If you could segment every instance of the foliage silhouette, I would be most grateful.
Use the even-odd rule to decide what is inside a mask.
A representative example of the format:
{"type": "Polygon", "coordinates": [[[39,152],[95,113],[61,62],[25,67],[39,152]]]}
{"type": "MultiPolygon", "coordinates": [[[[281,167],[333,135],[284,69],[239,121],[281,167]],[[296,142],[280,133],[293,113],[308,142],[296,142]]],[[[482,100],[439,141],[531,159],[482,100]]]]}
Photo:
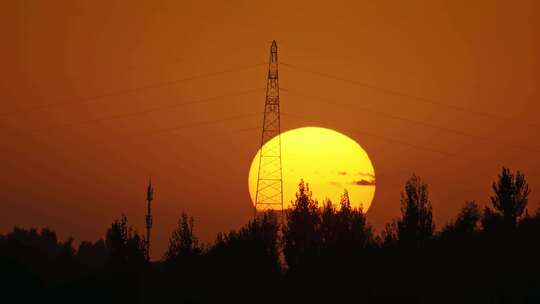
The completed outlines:
{"type": "MultiPolygon", "coordinates": [[[[264,212],[238,230],[233,230],[225,234],[219,234],[214,244],[209,249],[207,253],[207,273],[211,274],[211,283],[215,286],[220,286],[223,292],[215,300],[223,300],[223,295],[241,286],[246,301],[261,294],[268,293],[268,287],[280,281],[281,268],[279,259],[278,244],[278,219],[276,214],[272,212],[264,212]]],[[[232,301],[237,300],[242,297],[236,293],[234,298],[228,299],[232,301]]],[[[266,294],[267,301],[275,296],[266,294]]]]}
{"type": "Polygon", "coordinates": [[[73,303],[145,303],[176,302],[180,303],[257,302],[329,303],[338,302],[389,303],[540,303],[540,209],[530,213],[526,209],[530,190],[523,174],[503,168],[494,185],[491,205],[482,210],[475,201],[466,202],[454,218],[436,232],[427,185],[415,174],[406,183],[401,198],[401,216],[387,225],[380,235],[375,235],[362,208],[351,208],[351,199],[345,189],[338,206],[327,200],[319,207],[307,183],[301,181],[292,207],[281,220],[278,214],[265,212],[238,229],[219,234],[211,245],[201,245],[195,233],[193,219],[183,212],[169,242],[169,247],[162,260],[149,262],[145,258],[145,240],[130,226],[124,214],[112,223],[103,238],[94,242],[82,241],[75,251],[71,237],[62,242],[51,229],[25,229],[16,227],[10,232],[0,236],[0,299],[2,303],[73,303]]]}
{"type": "Polygon", "coordinates": [[[286,224],[283,228],[284,248],[285,259],[290,269],[303,268],[309,269],[316,260],[319,252],[322,236],[320,232],[321,219],[319,213],[318,202],[312,198],[312,194],[307,183],[306,185],[302,179],[299,184],[299,189],[296,195],[296,199],[292,204],[292,208],[287,211],[287,217],[286,224]]]}
{"type": "Polygon", "coordinates": [[[368,224],[366,217],[361,207],[357,209],[351,207],[349,196],[346,189],[340,199],[340,206],[339,211],[335,209],[330,201],[328,200],[321,211],[321,247],[325,253],[344,258],[356,254],[361,250],[373,244],[374,240],[372,229],[368,224]]]}
{"type": "Polygon", "coordinates": [[[104,264],[108,257],[108,253],[106,245],[104,239],[100,239],[94,243],[87,241],[82,241],[79,246],[77,251],[76,256],[77,261],[84,265],[95,268],[95,267],[99,267],[104,264]]]}
{"type": "Polygon", "coordinates": [[[145,240],[141,237],[138,234],[132,227],[128,226],[128,221],[126,216],[122,215],[121,219],[116,219],[108,230],[107,230],[105,243],[108,253],[108,262],[115,266],[122,267],[139,267],[144,264],[146,260],[145,255],[145,240]]]}
{"type": "Polygon", "coordinates": [[[404,192],[401,195],[401,211],[402,217],[397,221],[398,237],[399,241],[409,245],[417,246],[422,243],[427,241],[432,238],[435,227],[432,218],[432,206],[428,194],[428,187],[417,175],[413,175],[406,183],[404,192]]]}
{"type": "Polygon", "coordinates": [[[444,227],[442,232],[443,236],[451,234],[459,235],[463,237],[474,234],[478,229],[481,218],[481,213],[479,207],[477,203],[473,201],[469,201],[462,207],[457,217],[453,222],[449,224],[444,227]]]}
{"type": "Polygon", "coordinates": [[[528,195],[530,194],[530,190],[527,182],[526,182],[524,174],[519,171],[514,175],[509,169],[503,167],[502,171],[498,176],[498,180],[492,184],[492,188],[494,193],[491,197],[491,202],[493,206],[494,210],[488,209],[487,214],[491,217],[501,216],[506,229],[514,229],[516,226],[518,221],[525,211],[528,201],[528,195]]]}
{"type": "Polygon", "coordinates": [[[203,250],[199,247],[198,238],[194,234],[194,219],[183,212],[178,222],[178,226],[173,232],[169,241],[169,245],[165,255],[164,259],[169,262],[181,260],[200,255],[203,250]]]}

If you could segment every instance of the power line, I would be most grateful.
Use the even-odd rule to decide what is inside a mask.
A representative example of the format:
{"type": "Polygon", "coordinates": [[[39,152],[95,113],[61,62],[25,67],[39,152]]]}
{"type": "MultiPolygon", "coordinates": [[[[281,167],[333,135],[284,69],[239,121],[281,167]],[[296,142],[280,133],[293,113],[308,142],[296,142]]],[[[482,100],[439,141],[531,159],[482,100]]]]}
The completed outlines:
{"type": "MultiPolygon", "coordinates": [[[[237,115],[224,118],[220,119],[197,122],[171,127],[158,129],[150,131],[149,134],[153,134],[158,133],[175,131],[181,129],[189,128],[191,127],[205,125],[209,125],[216,124],[224,122],[237,120],[250,117],[253,117],[264,114],[260,112],[256,112],[258,113],[250,113],[237,115]]],[[[244,129],[242,130],[246,130],[248,129],[244,129]]]]}
{"type": "MultiPolygon", "coordinates": [[[[472,161],[470,158],[464,155],[457,154],[435,149],[428,147],[414,144],[401,140],[368,132],[354,128],[342,128],[344,129],[360,133],[371,137],[378,138],[385,141],[394,143],[416,149],[433,153],[444,155],[450,157],[459,159],[467,161],[472,161]]],[[[308,122],[315,122],[324,124],[324,121],[318,120],[307,119],[303,116],[285,113],[280,113],[286,117],[290,117],[308,122]]]]}
{"type": "Polygon", "coordinates": [[[390,89],[383,88],[375,85],[346,78],[312,70],[308,68],[287,63],[280,62],[281,65],[287,67],[322,77],[339,81],[350,84],[367,88],[387,94],[406,98],[410,100],[415,100],[419,102],[430,104],[447,108],[458,112],[462,112],[471,115],[477,115],[495,119],[504,120],[532,128],[540,129],[540,125],[533,123],[525,122],[518,119],[497,114],[479,111],[468,108],[460,107],[439,101],[424,97],[414,95],[390,89]]]}
{"type": "Polygon", "coordinates": [[[178,103],[174,103],[166,105],[155,107],[148,109],[135,112],[125,113],[92,119],[65,124],[58,125],[46,128],[38,129],[31,132],[32,134],[50,130],[60,130],[66,128],[87,124],[96,123],[104,121],[114,120],[124,118],[137,116],[160,111],[167,110],[188,105],[198,104],[210,102],[216,100],[220,100],[226,98],[235,97],[249,94],[258,91],[264,90],[264,88],[258,88],[254,89],[248,90],[206,98],[201,99],[188,102],[178,103]]]}
{"type": "Polygon", "coordinates": [[[388,118],[422,126],[466,137],[468,137],[489,142],[503,146],[530,152],[540,152],[538,148],[507,143],[491,137],[474,134],[470,133],[425,122],[399,116],[378,111],[372,110],[372,109],[351,104],[339,103],[329,99],[302,93],[298,91],[282,88],[282,91],[289,93],[295,94],[309,98],[309,99],[343,107],[346,107],[358,110],[374,115],[388,118]]]}
{"type": "MultiPolygon", "coordinates": [[[[156,129],[124,135],[120,138],[113,136],[102,139],[100,139],[100,142],[106,142],[117,141],[134,138],[139,138],[142,136],[152,136],[158,134],[172,132],[178,130],[184,129],[188,129],[193,127],[197,127],[217,124],[225,122],[238,120],[253,117],[261,116],[263,114],[261,112],[252,113],[240,114],[218,119],[207,120],[189,123],[179,125],[170,127],[156,129]]],[[[245,131],[249,129],[241,129],[239,130],[232,130],[235,131],[245,131]]]]}
{"type": "MultiPolygon", "coordinates": [[[[147,130],[146,132],[140,132],[135,134],[131,134],[126,136],[122,136],[122,140],[129,139],[137,138],[141,138],[141,136],[153,136],[165,133],[173,132],[178,130],[187,129],[195,127],[205,126],[218,124],[230,121],[234,121],[252,117],[262,116],[263,113],[259,112],[255,113],[249,113],[236,115],[219,119],[209,120],[202,121],[184,124],[170,127],[151,130],[147,130]]],[[[114,137],[110,137],[100,141],[107,142],[118,141],[118,138],[114,137]]],[[[240,130],[234,130],[231,132],[240,131],[245,131],[249,129],[242,129],[240,130]]],[[[142,140],[141,143],[145,143],[142,140]]]]}
{"type": "Polygon", "coordinates": [[[237,129],[230,131],[233,133],[238,133],[252,131],[261,131],[262,129],[260,125],[256,126],[246,128],[238,129],[237,129]]]}
{"type": "Polygon", "coordinates": [[[190,81],[218,76],[218,75],[252,69],[267,65],[264,63],[259,63],[259,64],[224,70],[196,75],[180,79],[167,81],[158,82],[128,89],[123,89],[107,93],[82,98],[70,99],[33,107],[30,107],[22,110],[5,113],[0,113],[0,117],[12,117],[18,115],[44,110],[50,108],[73,104],[81,104],[112,97],[135,93],[141,91],[161,88],[171,86],[190,81]]]}

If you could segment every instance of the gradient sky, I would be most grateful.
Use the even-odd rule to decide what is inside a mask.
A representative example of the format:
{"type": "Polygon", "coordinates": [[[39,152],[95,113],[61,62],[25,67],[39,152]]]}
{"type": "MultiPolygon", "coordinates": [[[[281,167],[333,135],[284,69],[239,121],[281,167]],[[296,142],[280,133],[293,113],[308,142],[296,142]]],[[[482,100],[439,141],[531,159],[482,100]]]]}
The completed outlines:
{"type": "Polygon", "coordinates": [[[371,157],[377,176],[377,193],[367,218],[378,230],[399,213],[399,197],[405,181],[414,171],[429,183],[437,226],[449,220],[466,200],[477,200],[481,205],[488,203],[491,184],[503,165],[524,171],[533,189],[529,208],[536,208],[540,199],[540,118],[540,2],[536,1],[240,1],[27,1],[7,0],[0,3],[0,116],[1,168],[0,232],[5,233],[14,226],[50,226],[63,237],[92,240],[102,237],[110,223],[124,212],[138,231],[144,232],[145,189],[150,173],[155,185],[153,256],[160,258],[182,209],[195,217],[196,232],[204,242],[213,240],[217,232],[237,228],[253,216],[247,185],[250,161],[259,147],[267,60],[270,42],[277,39],[279,51],[280,70],[281,97],[283,116],[283,130],[311,125],[332,128],[358,141],[371,157]],[[372,85],[368,87],[303,71],[294,66],[372,85]],[[221,71],[228,72],[186,81],[175,81],[221,71]],[[198,100],[206,101],[183,106],[177,104],[198,100]]]}

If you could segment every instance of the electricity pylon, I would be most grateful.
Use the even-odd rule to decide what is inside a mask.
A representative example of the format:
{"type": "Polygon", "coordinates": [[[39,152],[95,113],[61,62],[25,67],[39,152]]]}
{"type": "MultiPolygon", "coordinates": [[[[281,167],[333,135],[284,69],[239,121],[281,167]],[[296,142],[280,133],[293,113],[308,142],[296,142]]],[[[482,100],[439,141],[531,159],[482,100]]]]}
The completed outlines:
{"type": "Polygon", "coordinates": [[[257,186],[255,201],[255,216],[257,211],[276,210],[283,212],[283,191],[282,170],[281,153],[280,120],[279,86],[278,71],[277,42],[273,41],[271,45],[265,104],[260,153],[257,186]],[[277,140],[269,141],[276,136],[277,140]]]}
{"type": "Polygon", "coordinates": [[[147,198],[146,196],[147,204],[146,226],[147,230],[146,237],[146,257],[149,262],[150,260],[150,232],[152,227],[153,217],[152,219],[151,208],[151,203],[153,199],[154,194],[154,190],[151,183],[151,179],[150,177],[147,192],[147,198]]]}

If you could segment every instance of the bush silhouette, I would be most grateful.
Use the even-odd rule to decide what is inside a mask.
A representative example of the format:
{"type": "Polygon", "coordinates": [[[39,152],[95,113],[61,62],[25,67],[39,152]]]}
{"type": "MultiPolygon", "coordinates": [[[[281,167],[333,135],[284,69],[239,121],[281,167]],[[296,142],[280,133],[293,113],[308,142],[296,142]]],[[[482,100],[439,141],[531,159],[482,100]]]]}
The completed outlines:
{"type": "Polygon", "coordinates": [[[327,199],[320,207],[307,184],[301,181],[294,202],[283,218],[273,212],[263,212],[240,228],[219,234],[213,244],[200,244],[194,230],[194,219],[183,212],[170,238],[168,249],[162,260],[149,262],[145,257],[145,241],[129,224],[125,214],[115,220],[107,230],[104,238],[94,242],[82,241],[75,251],[71,237],[61,242],[52,229],[18,228],[0,237],[0,283],[2,303],[30,302],[71,303],[149,303],[168,302],[191,303],[240,302],[254,301],[263,302],[325,303],[340,302],[389,303],[539,303],[540,299],[540,209],[529,213],[527,207],[530,190],[523,174],[503,168],[492,188],[491,205],[482,210],[474,201],[466,202],[455,217],[438,232],[435,228],[427,185],[416,174],[407,180],[401,198],[401,216],[389,223],[379,235],[375,235],[362,208],[352,208],[348,192],[344,192],[337,206],[327,199]]]}

